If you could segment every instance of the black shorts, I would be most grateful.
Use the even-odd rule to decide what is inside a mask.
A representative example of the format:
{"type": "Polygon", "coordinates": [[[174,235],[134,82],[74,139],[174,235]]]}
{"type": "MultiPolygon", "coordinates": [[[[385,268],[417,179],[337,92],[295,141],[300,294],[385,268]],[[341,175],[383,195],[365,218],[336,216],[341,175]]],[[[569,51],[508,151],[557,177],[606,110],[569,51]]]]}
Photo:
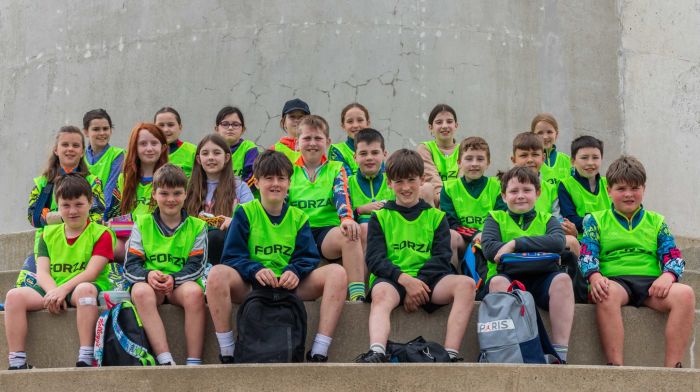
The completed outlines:
{"type": "MultiPolygon", "coordinates": [[[[427,280],[423,277],[419,276],[417,278],[426,283],[430,289],[429,298],[429,302],[423,305],[422,308],[428,313],[432,313],[444,305],[440,305],[430,302],[432,299],[432,294],[435,287],[442,278],[449,274],[442,274],[444,275],[439,275],[432,279],[427,280]]],[[[371,293],[373,288],[380,282],[385,282],[393,286],[398,292],[400,299],[399,306],[403,304],[406,293],[405,288],[400,284],[391,280],[382,278],[376,278],[369,290],[367,295],[366,302],[371,302],[371,293]]]]}
{"type": "MultiPolygon", "coordinates": [[[[549,290],[552,281],[558,274],[566,274],[563,272],[552,272],[547,274],[527,276],[511,276],[504,274],[495,275],[494,277],[499,276],[506,278],[510,282],[517,280],[523,284],[528,292],[530,292],[534,299],[537,306],[542,309],[548,311],[549,309],[549,290]]],[[[490,283],[490,279],[486,282],[485,289],[486,293],[488,293],[488,288],[490,283]]]]}
{"type": "Polygon", "coordinates": [[[621,285],[628,295],[628,301],[627,305],[638,307],[643,306],[644,301],[648,298],[648,291],[651,286],[658,277],[650,276],[616,276],[614,277],[608,277],[608,279],[621,285]]]}
{"type": "Polygon", "coordinates": [[[325,238],[330,231],[337,226],[324,226],[322,227],[311,228],[312,235],[316,244],[319,255],[330,262],[338,262],[341,258],[332,259],[325,256],[322,252],[322,244],[325,238]]]}

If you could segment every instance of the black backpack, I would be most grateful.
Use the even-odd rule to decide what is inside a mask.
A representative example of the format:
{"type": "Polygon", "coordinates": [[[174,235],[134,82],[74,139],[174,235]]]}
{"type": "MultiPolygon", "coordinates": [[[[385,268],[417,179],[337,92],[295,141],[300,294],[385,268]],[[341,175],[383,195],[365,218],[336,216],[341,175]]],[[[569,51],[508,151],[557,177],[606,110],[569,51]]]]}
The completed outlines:
{"type": "Polygon", "coordinates": [[[405,344],[389,341],[387,345],[387,352],[390,356],[390,361],[399,363],[450,362],[450,358],[445,348],[438,343],[430,341],[426,341],[421,335],[405,344]]]}
{"type": "Polygon", "coordinates": [[[234,359],[235,363],[279,363],[300,362],[304,361],[306,335],[307,331],[307,315],[303,302],[292,292],[283,289],[261,288],[256,288],[248,296],[238,310],[237,317],[237,338],[235,348],[234,359]]]}
{"type": "Polygon", "coordinates": [[[156,366],[156,360],[152,354],[150,345],[135,307],[130,301],[124,301],[116,305],[112,304],[107,297],[108,309],[101,314],[96,325],[94,350],[97,366],[156,366]]]}

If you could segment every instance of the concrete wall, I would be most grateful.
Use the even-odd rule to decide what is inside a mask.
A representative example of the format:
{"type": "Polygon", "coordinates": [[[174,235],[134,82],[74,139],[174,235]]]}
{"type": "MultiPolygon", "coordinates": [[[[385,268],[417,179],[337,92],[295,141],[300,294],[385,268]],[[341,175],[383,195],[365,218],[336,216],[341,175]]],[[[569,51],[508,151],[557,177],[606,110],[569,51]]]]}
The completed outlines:
{"type": "MultiPolygon", "coordinates": [[[[326,116],[333,125],[332,138],[340,141],[339,112],[345,104],[356,100],[369,106],[374,126],[384,132],[390,149],[410,147],[428,138],[427,115],[435,104],[446,101],[457,109],[460,125],[457,136],[484,135],[493,147],[491,173],[507,167],[512,136],[528,128],[531,117],[540,110],[556,113],[561,125],[560,147],[565,151],[574,136],[586,133],[603,138],[609,158],[619,154],[625,144],[621,101],[619,62],[621,27],[618,4],[608,0],[580,2],[549,0],[518,2],[504,0],[364,1],[327,2],[316,0],[292,4],[281,0],[258,2],[199,1],[195,2],[87,2],[72,0],[50,5],[28,2],[0,2],[0,150],[7,163],[0,165],[1,232],[27,230],[26,203],[32,177],[41,172],[56,128],[66,123],[79,124],[85,111],[99,106],[108,109],[115,122],[114,144],[124,145],[132,124],[151,117],[160,106],[170,105],[181,111],[185,130],[183,137],[194,142],[212,129],[216,111],[226,103],[241,106],[249,129],[247,136],[265,147],[282,135],[278,125],[282,103],[295,95],[309,101],[313,112],[326,116]]],[[[655,4],[627,5],[621,9],[663,7],[655,4]]],[[[692,197],[681,187],[679,199],[692,197]]],[[[694,31],[690,22],[684,31],[694,31]]]]}
{"type": "Polygon", "coordinates": [[[623,28],[622,33],[620,66],[622,75],[622,97],[624,104],[624,150],[637,156],[645,163],[649,180],[647,191],[647,206],[663,211],[676,234],[697,238],[700,215],[698,204],[700,164],[696,157],[700,148],[700,36],[696,27],[700,24],[700,2],[692,0],[666,2],[646,1],[620,1],[620,16],[623,28]]]}

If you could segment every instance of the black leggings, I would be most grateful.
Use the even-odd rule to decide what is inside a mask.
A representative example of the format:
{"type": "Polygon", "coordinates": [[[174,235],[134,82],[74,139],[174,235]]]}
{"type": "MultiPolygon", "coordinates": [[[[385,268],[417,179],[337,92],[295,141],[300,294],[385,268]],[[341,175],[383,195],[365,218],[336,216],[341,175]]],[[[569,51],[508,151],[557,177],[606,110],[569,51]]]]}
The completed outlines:
{"type": "Polygon", "coordinates": [[[226,235],[226,231],[216,229],[208,231],[208,262],[213,265],[219,264],[222,256],[226,235]]]}

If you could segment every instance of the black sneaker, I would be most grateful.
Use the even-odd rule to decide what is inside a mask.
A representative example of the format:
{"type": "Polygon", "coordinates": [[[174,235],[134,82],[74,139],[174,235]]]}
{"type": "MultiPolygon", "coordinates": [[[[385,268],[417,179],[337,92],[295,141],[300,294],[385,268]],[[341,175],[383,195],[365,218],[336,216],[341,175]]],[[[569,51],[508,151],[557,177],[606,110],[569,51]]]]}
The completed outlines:
{"type": "Polygon", "coordinates": [[[454,358],[450,358],[450,362],[452,363],[463,362],[464,360],[464,358],[460,357],[452,357],[454,358]]]}
{"type": "Polygon", "coordinates": [[[86,363],[88,362],[81,361],[77,361],[75,367],[80,368],[89,367],[93,367],[92,364],[86,363]]]}
{"type": "Polygon", "coordinates": [[[388,362],[389,359],[387,355],[371,350],[366,353],[361,354],[355,358],[354,363],[381,363],[388,362]]]}
{"type": "Polygon", "coordinates": [[[33,366],[26,363],[24,365],[18,366],[12,366],[8,367],[8,370],[12,371],[13,370],[24,370],[31,369],[35,368],[33,366]]]}
{"type": "Polygon", "coordinates": [[[306,354],[306,362],[323,363],[327,362],[328,361],[328,357],[320,354],[311,355],[311,351],[309,350],[306,354]]]}
{"type": "Polygon", "coordinates": [[[158,363],[157,366],[173,366],[176,364],[173,362],[169,362],[165,363],[158,363]]]}
{"type": "Polygon", "coordinates": [[[222,365],[223,364],[234,364],[234,357],[232,356],[225,356],[219,355],[219,359],[222,365]]]}

